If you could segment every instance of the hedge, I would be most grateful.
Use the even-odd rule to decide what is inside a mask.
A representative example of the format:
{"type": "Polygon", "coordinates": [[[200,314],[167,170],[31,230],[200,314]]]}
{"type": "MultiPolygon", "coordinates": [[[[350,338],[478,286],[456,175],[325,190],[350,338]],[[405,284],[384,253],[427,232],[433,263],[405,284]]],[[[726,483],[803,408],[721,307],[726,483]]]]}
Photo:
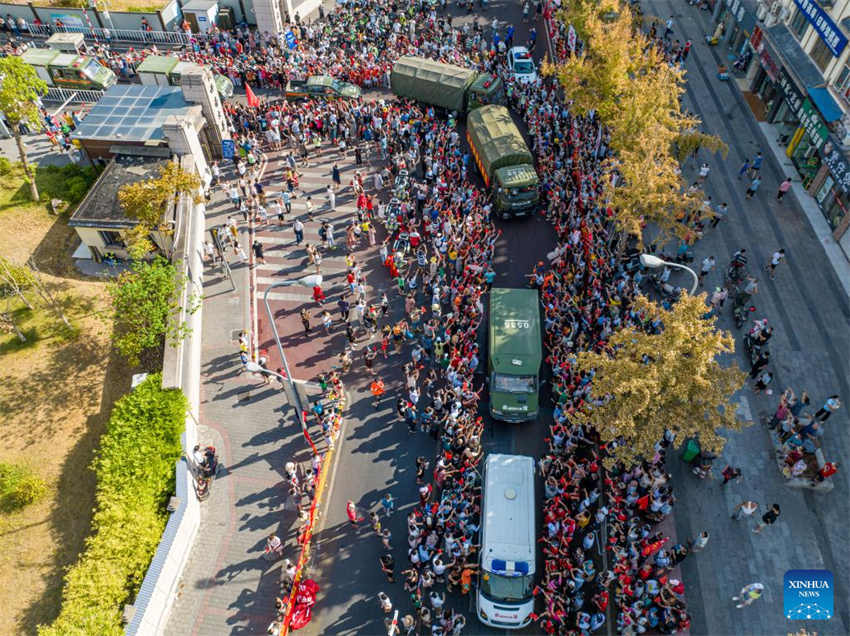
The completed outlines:
{"type": "Polygon", "coordinates": [[[92,466],[97,478],[95,510],[92,521],[92,532],[78,561],[66,572],[60,614],[51,626],[39,626],[38,636],[96,635],[101,636],[124,634],[121,619],[124,604],[136,594],[158,545],[167,520],[166,504],[174,489],[175,463],[181,454],[180,436],[183,430],[187,401],[180,390],[161,390],[161,375],[154,374],[115,404],[92,466]]]}

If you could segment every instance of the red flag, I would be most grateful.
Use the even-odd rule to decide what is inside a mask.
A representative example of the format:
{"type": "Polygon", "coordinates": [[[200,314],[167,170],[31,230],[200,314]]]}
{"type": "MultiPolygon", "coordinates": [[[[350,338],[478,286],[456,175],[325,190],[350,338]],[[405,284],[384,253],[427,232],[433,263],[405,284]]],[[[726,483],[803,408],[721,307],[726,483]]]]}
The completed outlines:
{"type": "Polygon", "coordinates": [[[246,81],[245,87],[246,85],[246,97],[248,106],[253,107],[259,106],[259,100],[252,90],[249,84],[248,85],[246,81]]]}

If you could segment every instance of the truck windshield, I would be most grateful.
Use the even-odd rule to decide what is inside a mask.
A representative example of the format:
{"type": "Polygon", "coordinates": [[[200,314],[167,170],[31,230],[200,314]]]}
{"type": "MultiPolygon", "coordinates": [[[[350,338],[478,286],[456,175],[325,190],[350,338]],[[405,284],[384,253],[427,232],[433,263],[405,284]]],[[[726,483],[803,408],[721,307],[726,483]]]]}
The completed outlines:
{"type": "Polygon", "coordinates": [[[336,79],[333,79],[331,85],[333,89],[333,90],[337,92],[338,93],[342,92],[345,86],[345,83],[340,81],[336,79]]]}
{"type": "Polygon", "coordinates": [[[531,185],[523,186],[516,188],[510,188],[509,191],[510,195],[522,194],[526,194],[532,192],[537,192],[537,187],[535,183],[531,185]]]}
{"type": "Polygon", "coordinates": [[[516,602],[522,602],[527,600],[531,595],[531,590],[533,583],[533,575],[508,577],[484,571],[481,580],[480,589],[484,596],[493,601],[516,602]]]}
{"type": "Polygon", "coordinates": [[[87,78],[94,80],[102,67],[97,61],[92,60],[83,67],[82,71],[87,78]]]}
{"type": "Polygon", "coordinates": [[[536,376],[516,376],[501,374],[494,374],[492,391],[523,394],[537,393],[536,376]]]}
{"type": "Polygon", "coordinates": [[[525,60],[517,60],[514,65],[514,69],[515,73],[522,74],[530,74],[534,72],[534,66],[533,62],[525,60]]]}

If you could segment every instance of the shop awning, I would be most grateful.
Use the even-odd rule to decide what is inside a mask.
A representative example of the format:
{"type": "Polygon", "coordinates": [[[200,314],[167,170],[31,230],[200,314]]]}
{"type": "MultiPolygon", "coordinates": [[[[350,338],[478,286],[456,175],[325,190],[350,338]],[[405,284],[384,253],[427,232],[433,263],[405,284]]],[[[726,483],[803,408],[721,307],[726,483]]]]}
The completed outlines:
{"type": "Polygon", "coordinates": [[[796,81],[801,91],[810,86],[819,86],[825,83],[823,76],[810,58],[800,46],[797,40],[784,23],[780,23],[763,30],[772,47],[779,55],[779,59],[783,61],[785,67],[796,81]]]}
{"type": "Polygon", "coordinates": [[[841,108],[832,96],[827,87],[807,87],[807,91],[810,98],[820,112],[826,122],[831,123],[842,118],[843,112],[841,108]]]}

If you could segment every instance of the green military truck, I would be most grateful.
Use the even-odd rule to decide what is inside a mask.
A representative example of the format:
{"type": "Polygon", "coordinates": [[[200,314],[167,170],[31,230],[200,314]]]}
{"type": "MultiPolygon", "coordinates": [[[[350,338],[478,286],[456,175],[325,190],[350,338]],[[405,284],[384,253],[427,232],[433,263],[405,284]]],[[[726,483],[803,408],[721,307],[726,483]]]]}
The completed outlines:
{"type": "Polygon", "coordinates": [[[403,56],[394,63],[391,73],[391,89],[395,95],[438,107],[447,111],[455,111],[461,114],[466,113],[486,104],[503,104],[505,100],[502,81],[495,76],[425,58],[412,56],[403,56]]]}
{"type": "Polygon", "coordinates": [[[338,80],[326,75],[309,76],[306,80],[289,80],[286,87],[285,94],[286,99],[297,101],[309,99],[321,99],[325,100],[344,99],[356,99],[362,96],[361,88],[354,84],[338,80]]]}
{"type": "Polygon", "coordinates": [[[487,187],[494,194],[494,206],[504,219],[529,214],[539,199],[539,180],[533,164],[534,160],[522,135],[514,123],[508,111],[504,106],[488,105],[480,108],[470,114],[467,120],[467,139],[474,159],[487,187]]]}
{"type": "Polygon", "coordinates": [[[538,294],[536,290],[522,289],[492,288],[490,296],[488,358],[489,389],[490,395],[490,414],[494,419],[510,422],[532,421],[537,417],[539,408],[538,392],[539,384],[539,372],[542,360],[542,348],[538,294]]]}
{"type": "Polygon", "coordinates": [[[21,55],[22,61],[33,67],[36,73],[48,86],[84,90],[105,90],[117,83],[117,78],[114,72],[101,64],[97,59],[72,53],[65,53],[53,48],[30,48],[21,55]]]}

